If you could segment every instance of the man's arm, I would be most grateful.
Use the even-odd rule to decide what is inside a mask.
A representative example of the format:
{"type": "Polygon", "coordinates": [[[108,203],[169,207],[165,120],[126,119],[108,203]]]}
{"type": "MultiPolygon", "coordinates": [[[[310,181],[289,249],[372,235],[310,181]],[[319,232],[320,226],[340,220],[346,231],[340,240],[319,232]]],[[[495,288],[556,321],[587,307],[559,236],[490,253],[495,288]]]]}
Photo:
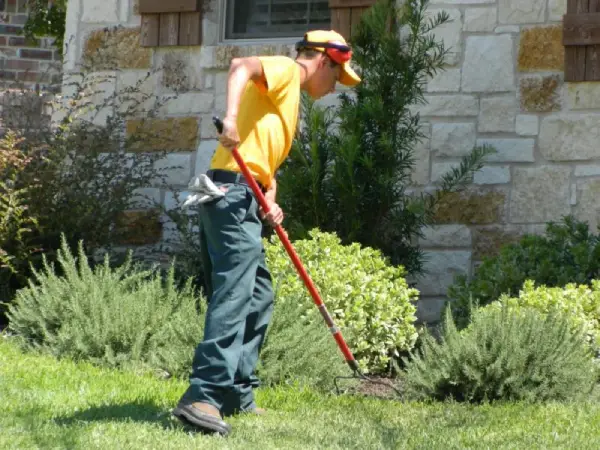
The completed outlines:
{"type": "Polygon", "coordinates": [[[260,61],[257,57],[248,57],[246,58],[234,58],[231,63],[228,78],[227,101],[227,109],[225,117],[223,120],[223,132],[220,137],[220,142],[225,148],[232,149],[239,144],[240,140],[237,128],[237,119],[241,97],[246,87],[247,83],[251,80],[260,84],[266,84],[266,80],[262,65],[260,61]]]}
{"type": "Polygon", "coordinates": [[[260,61],[257,57],[248,57],[246,58],[233,58],[229,71],[228,82],[227,116],[233,117],[237,117],[241,97],[249,80],[261,83],[266,85],[266,80],[262,65],[260,61]]]}

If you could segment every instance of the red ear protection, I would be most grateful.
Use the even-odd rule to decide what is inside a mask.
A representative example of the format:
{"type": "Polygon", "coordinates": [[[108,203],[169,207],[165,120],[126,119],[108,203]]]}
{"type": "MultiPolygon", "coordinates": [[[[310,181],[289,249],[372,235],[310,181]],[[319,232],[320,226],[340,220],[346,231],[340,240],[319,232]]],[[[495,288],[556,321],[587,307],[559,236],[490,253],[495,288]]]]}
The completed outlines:
{"type": "Polygon", "coordinates": [[[332,42],[313,42],[304,40],[296,43],[296,50],[311,48],[325,48],[325,52],[332,60],[338,64],[342,65],[350,60],[352,56],[352,52],[351,47],[345,45],[332,42]]]}

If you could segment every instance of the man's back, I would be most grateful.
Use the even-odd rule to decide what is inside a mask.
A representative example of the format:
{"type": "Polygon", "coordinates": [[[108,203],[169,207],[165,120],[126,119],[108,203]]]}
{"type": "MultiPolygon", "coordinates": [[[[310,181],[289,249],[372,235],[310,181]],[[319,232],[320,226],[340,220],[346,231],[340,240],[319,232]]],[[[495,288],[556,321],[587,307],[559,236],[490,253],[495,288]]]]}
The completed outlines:
{"type": "MultiPolygon", "coordinates": [[[[282,56],[260,57],[267,85],[248,82],[240,103],[237,122],[240,139],[238,150],[254,176],[268,190],[275,173],[287,156],[291,147],[297,123],[300,99],[300,71],[297,65],[292,59],[282,56]]],[[[212,169],[239,171],[239,167],[228,150],[219,144],[211,164],[212,169]]]]}

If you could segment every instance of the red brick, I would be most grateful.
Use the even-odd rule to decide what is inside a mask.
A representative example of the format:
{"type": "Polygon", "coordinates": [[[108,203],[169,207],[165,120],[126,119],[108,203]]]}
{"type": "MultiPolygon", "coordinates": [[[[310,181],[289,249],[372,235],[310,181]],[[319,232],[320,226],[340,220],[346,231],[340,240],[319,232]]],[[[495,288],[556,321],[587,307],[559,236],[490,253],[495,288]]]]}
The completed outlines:
{"type": "Polygon", "coordinates": [[[22,29],[22,27],[13,25],[6,25],[2,24],[1,26],[0,24],[0,34],[15,34],[19,33],[22,29]]]}
{"type": "Polygon", "coordinates": [[[24,37],[9,37],[9,39],[8,44],[11,46],[24,46],[26,45],[26,41],[24,37]]]}
{"type": "Polygon", "coordinates": [[[45,50],[25,49],[20,49],[20,55],[22,58],[35,59],[52,60],[52,50],[45,50]]]}
{"type": "Polygon", "coordinates": [[[7,38],[3,36],[0,36],[0,46],[6,46],[7,44],[7,38]]]}
{"type": "Polygon", "coordinates": [[[17,72],[13,72],[4,70],[0,70],[0,79],[3,80],[15,80],[16,78],[17,72]]]}
{"type": "Polygon", "coordinates": [[[39,63],[36,61],[14,60],[8,60],[5,62],[5,66],[7,69],[20,70],[30,70],[39,68],[39,63]]]}
{"type": "Polygon", "coordinates": [[[17,0],[18,8],[19,12],[27,12],[27,6],[28,0],[17,0]]]}
{"type": "Polygon", "coordinates": [[[48,80],[48,76],[49,75],[36,72],[18,72],[18,73],[17,77],[19,81],[38,82],[44,82],[48,80]]]}
{"type": "Polygon", "coordinates": [[[6,0],[6,4],[5,8],[6,12],[13,12],[13,13],[17,11],[17,1],[15,0],[6,0]]]}

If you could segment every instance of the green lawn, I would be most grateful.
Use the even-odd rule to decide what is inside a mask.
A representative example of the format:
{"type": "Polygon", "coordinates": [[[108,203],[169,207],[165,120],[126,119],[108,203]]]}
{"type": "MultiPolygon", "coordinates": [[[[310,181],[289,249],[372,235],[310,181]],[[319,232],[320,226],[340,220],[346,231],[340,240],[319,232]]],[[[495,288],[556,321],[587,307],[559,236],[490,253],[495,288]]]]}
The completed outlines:
{"type": "Polygon", "coordinates": [[[510,404],[478,407],[453,404],[405,404],[400,402],[349,397],[324,396],[297,389],[263,389],[258,394],[259,403],[270,409],[268,417],[243,417],[232,420],[233,432],[228,438],[209,437],[189,432],[170,416],[170,411],[186,386],[181,381],[162,381],[148,376],[105,370],[83,363],[59,362],[52,358],[23,354],[7,338],[0,338],[0,448],[137,449],[215,449],[312,448],[345,449],[354,448],[439,449],[542,449],[553,448],[600,449],[600,405],[592,401],[584,404],[531,406],[510,404]]]}

